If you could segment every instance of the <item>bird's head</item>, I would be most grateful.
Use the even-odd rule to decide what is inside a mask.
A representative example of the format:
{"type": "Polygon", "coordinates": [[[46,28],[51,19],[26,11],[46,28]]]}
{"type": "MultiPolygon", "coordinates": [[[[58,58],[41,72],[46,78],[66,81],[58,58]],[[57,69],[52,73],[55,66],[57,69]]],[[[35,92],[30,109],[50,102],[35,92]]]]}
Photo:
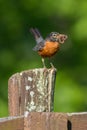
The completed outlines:
{"type": "Polygon", "coordinates": [[[58,42],[62,44],[63,44],[68,37],[68,36],[64,34],[60,34],[56,32],[51,32],[49,36],[50,40],[54,42],[58,42]]]}

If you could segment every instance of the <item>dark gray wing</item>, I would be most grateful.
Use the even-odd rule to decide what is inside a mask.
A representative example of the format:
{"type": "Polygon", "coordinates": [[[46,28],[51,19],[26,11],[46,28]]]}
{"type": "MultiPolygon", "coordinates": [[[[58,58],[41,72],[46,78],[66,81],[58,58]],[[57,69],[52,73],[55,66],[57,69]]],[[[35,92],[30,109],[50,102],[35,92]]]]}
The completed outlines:
{"type": "Polygon", "coordinates": [[[44,47],[45,41],[43,40],[37,44],[36,45],[33,49],[35,51],[43,50],[41,49],[44,47]]]}
{"type": "Polygon", "coordinates": [[[34,51],[38,51],[42,49],[44,46],[44,42],[45,44],[44,40],[39,31],[37,28],[31,28],[30,31],[33,35],[37,43],[35,47],[33,49],[34,51]]]}

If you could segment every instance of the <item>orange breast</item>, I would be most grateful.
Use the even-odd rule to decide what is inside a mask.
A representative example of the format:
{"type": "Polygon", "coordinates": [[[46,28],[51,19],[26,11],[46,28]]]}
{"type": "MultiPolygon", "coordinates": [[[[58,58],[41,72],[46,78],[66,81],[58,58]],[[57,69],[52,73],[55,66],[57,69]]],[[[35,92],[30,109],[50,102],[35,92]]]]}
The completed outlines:
{"type": "Polygon", "coordinates": [[[50,57],[54,55],[59,49],[59,43],[57,42],[48,42],[48,40],[42,50],[38,51],[39,55],[41,55],[43,57],[50,57]]]}

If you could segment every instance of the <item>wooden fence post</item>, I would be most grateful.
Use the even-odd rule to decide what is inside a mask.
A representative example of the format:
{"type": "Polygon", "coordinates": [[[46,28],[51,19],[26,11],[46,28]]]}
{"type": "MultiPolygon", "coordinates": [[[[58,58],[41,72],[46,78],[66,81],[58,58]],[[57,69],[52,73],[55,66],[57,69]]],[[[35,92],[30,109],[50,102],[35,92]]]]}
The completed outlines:
{"type": "Polygon", "coordinates": [[[8,82],[8,90],[9,108],[9,115],[12,116],[26,115],[30,112],[49,112],[53,111],[54,92],[55,83],[56,73],[56,69],[54,68],[49,69],[45,68],[38,68],[40,69],[35,69],[24,71],[20,73],[17,73],[10,77],[9,81],[8,82]]]}
{"type": "Polygon", "coordinates": [[[10,117],[4,118],[0,118],[0,130],[87,130],[87,112],[79,113],[58,113],[52,112],[53,108],[54,94],[54,90],[56,74],[56,70],[55,68],[47,69],[45,68],[41,68],[43,69],[35,69],[24,71],[20,73],[17,73],[12,76],[11,77],[8,82],[8,91],[9,103],[9,107],[10,117]]]}

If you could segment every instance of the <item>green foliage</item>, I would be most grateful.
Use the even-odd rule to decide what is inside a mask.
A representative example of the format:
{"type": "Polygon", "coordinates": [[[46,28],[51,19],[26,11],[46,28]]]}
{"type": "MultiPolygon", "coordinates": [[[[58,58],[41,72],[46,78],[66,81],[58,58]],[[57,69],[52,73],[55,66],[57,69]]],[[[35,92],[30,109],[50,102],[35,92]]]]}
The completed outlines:
{"type": "MultiPolygon", "coordinates": [[[[55,107],[54,105],[55,111],[72,112],[79,111],[83,111],[85,106],[84,101],[85,97],[86,99],[85,95],[86,93],[84,94],[85,89],[83,88],[84,89],[80,88],[83,87],[79,85],[74,81],[73,81],[71,77],[68,77],[70,76],[66,74],[68,73],[60,72],[59,73],[57,77],[56,83],[55,96],[55,107]]],[[[86,90],[87,92],[87,89],[86,90]]]]}
{"type": "Polygon", "coordinates": [[[5,1],[7,0],[1,0],[0,3],[0,117],[3,116],[8,116],[7,95],[8,78],[14,73],[24,70],[33,68],[42,67],[41,60],[41,59],[35,52],[31,51],[35,44],[35,42],[32,36],[29,31],[29,28],[33,26],[39,28],[39,29],[45,38],[51,31],[57,31],[61,33],[64,33],[68,35],[68,39],[66,43],[62,45],[60,50],[58,54],[53,58],[53,62],[58,70],[56,82],[55,99],[55,111],[67,112],[82,111],[86,111],[87,109],[86,92],[87,94],[87,53],[87,16],[87,2],[86,0],[80,1],[82,0],[54,0],[56,1],[50,0],[25,0],[17,1],[11,0],[5,1]]]}

